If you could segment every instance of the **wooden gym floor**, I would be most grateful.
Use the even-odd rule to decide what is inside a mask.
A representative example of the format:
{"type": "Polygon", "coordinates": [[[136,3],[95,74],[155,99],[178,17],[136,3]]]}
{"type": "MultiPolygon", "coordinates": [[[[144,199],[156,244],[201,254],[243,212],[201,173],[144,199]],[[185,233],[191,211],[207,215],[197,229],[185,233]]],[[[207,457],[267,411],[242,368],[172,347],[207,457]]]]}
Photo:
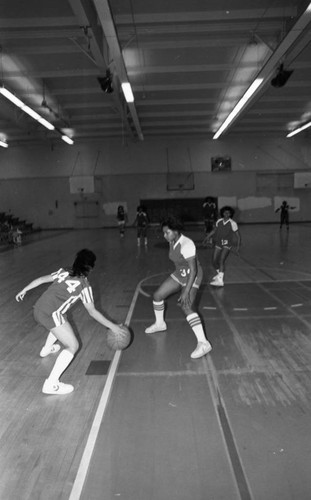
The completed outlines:
{"type": "Polygon", "coordinates": [[[158,232],[151,230],[148,248],[137,248],[135,229],[127,230],[125,238],[120,239],[117,229],[108,229],[42,233],[41,237],[22,246],[1,253],[0,298],[1,302],[0,387],[0,500],[7,500],[206,500],[309,500],[311,488],[310,392],[311,344],[311,262],[310,258],[311,224],[292,224],[288,232],[277,225],[241,225],[242,245],[240,256],[233,254],[228,258],[224,289],[214,289],[208,283],[213,273],[211,266],[211,250],[201,247],[202,229],[184,231],[197,242],[199,257],[205,272],[205,280],[199,295],[198,309],[213,347],[212,353],[199,360],[191,360],[189,356],[197,343],[178,306],[176,295],[167,301],[167,332],[147,336],[143,331],[153,320],[151,293],[171,270],[166,243],[158,232]],[[66,396],[46,396],[41,393],[41,387],[55,360],[55,355],[41,360],[39,353],[46,334],[35,322],[32,315],[32,306],[45,287],[29,292],[22,303],[15,302],[15,294],[31,280],[72,262],[76,251],[85,246],[97,253],[96,267],[90,278],[97,307],[118,322],[129,322],[134,334],[133,342],[127,350],[115,354],[107,348],[104,329],[87,315],[82,305],[78,304],[69,316],[81,344],[81,349],[61,379],[75,385],[75,392],[66,396]]]}

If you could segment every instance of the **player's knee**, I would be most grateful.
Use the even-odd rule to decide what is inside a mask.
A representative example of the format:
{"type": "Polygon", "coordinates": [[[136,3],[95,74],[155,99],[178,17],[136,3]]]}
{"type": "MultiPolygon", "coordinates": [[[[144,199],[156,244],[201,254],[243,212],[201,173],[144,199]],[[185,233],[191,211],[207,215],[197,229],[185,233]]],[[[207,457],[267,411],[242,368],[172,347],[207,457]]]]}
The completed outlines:
{"type": "Polygon", "coordinates": [[[73,339],[75,340],[71,340],[66,347],[66,349],[72,353],[73,355],[78,351],[79,347],[79,343],[77,339],[73,339]]]}
{"type": "Polygon", "coordinates": [[[162,296],[161,295],[161,294],[156,291],[153,296],[153,301],[155,302],[159,302],[163,300],[162,296]]]}

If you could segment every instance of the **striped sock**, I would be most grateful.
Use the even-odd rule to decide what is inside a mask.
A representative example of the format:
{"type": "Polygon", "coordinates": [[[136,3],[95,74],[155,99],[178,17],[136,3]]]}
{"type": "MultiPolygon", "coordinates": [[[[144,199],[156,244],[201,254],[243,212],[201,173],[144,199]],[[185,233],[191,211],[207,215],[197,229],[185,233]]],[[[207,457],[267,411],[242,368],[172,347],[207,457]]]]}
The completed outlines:
{"type": "Polygon", "coordinates": [[[206,339],[202,323],[198,314],[196,313],[190,313],[186,318],[196,337],[199,343],[200,342],[206,342],[206,339]]]}
{"type": "Polygon", "coordinates": [[[59,354],[57,358],[53,368],[48,378],[51,383],[56,383],[58,382],[60,377],[69,365],[74,357],[74,355],[69,351],[65,349],[59,354]]]}
{"type": "Polygon", "coordinates": [[[153,307],[156,320],[156,324],[162,324],[164,321],[164,302],[163,300],[158,302],[154,301],[153,302],[153,307]]]}

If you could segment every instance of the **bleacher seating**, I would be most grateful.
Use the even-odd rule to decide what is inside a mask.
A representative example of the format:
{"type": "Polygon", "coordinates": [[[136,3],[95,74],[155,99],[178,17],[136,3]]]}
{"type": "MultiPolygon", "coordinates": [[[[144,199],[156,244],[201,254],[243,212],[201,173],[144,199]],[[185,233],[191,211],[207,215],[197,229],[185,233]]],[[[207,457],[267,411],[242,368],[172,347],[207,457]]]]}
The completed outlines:
{"type": "Polygon", "coordinates": [[[27,236],[40,229],[34,229],[33,223],[27,222],[26,220],[22,220],[10,213],[0,212],[0,245],[20,245],[24,241],[27,236]]]}

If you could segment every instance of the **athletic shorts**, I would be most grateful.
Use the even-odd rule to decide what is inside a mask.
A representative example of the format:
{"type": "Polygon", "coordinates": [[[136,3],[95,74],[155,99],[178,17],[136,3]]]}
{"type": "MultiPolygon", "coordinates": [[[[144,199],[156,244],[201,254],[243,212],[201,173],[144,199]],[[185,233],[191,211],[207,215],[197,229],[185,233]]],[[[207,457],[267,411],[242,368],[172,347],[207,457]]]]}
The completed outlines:
{"type": "Polygon", "coordinates": [[[38,308],[34,307],[33,314],[35,319],[39,324],[43,326],[49,331],[57,326],[59,326],[67,321],[67,318],[63,315],[57,314],[57,318],[60,324],[55,324],[54,320],[51,314],[44,312],[38,308]]]}
{"type": "MultiPolygon", "coordinates": [[[[185,287],[187,283],[188,279],[188,275],[184,275],[184,273],[180,270],[176,270],[175,272],[170,275],[174,281],[178,282],[182,287],[185,287]]],[[[198,271],[197,275],[193,284],[192,287],[197,288],[199,288],[202,282],[203,277],[203,273],[202,268],[199,268],[198,271]]]]}
{"type": "MultiPolygon", "coordinates": [[[[215,246],[216,248],[221,249],[225,248],[226,249],[231,250],[232,246],[228,246],[230,245],[227,243],[216,243],[215,246]]],[[[226,241],[228,240],[223,240],[226,241]]]]}

